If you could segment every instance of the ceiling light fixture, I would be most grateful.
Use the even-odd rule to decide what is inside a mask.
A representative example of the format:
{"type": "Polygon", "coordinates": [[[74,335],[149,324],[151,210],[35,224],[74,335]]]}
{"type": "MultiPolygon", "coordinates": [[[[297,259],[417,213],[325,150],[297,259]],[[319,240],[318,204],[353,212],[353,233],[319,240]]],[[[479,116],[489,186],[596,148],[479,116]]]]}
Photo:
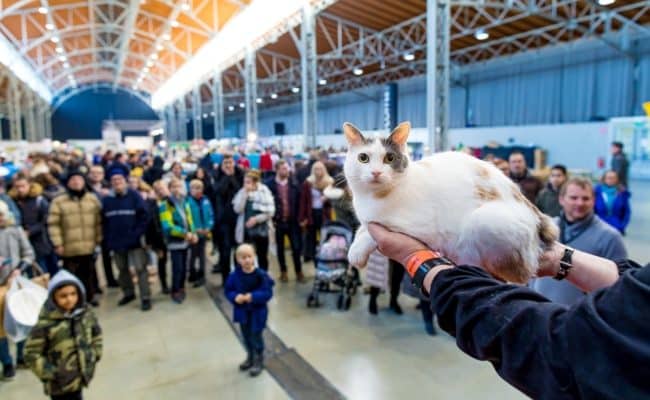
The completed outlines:
{"type": "Polygon", "coordinates": [[[415,55],[412,53],[407,53],[403,55],[403,59],[406,61],[413,61],[415,59],[415,55]]]}
{"type": "Polygon", "coordinates": [[[243,103],[239,103],[239,107],[241,108],[245,108],[245,104],[243,103]]]}
{"type": "Polygon", "coordinates": [[[38,10],[39,13],[42,14],[46,14],[48,13],[48,9],[45,7],[39,7],[38,10]]]}
{"type": "Polygon", "coordinates": [[[598,0],[598,4],[602,6],[605,6],[610,5],[615,3],[615,0],[598,0]]]}
{"type": "Polygon", "coordinates": [[[232,106],[228,106],[228,110],[230,111],[234,111],[234,108],[236,107],[232,106]]]}
{"type": "Polygon", "coordinates": [[[168,33],[167,33],[163,35],[162,38],[167,41],[171,40],[171,35],[168,33]]]}
{"type": "Polygon", "coordinates": [[[357,67],[353,69],[353,74],[357,76],[358,76],[362,75],[364,71],[363,70],[363,69],[357,67]]]}
{"type": "Polygon", "coordinates": [[[179,22],[177,20],[174,20],[171,22],[171,26],[175,28],[180,26],[179,22]]]}
{"type": "Polygon", "coordinates": [[[203,117],[205,120],[208,116],[208,114],[206,113],[205,114],[204,112],[203,117]]]}
{"type": "Polygon", "coordinates": [[[158,44],[156,47],[156,48],[158,51],[162,51],[164,48],[165,47],[161,44],[158,44]]]}
{"type": "Polygon", "coordinates": [[[67,69],[68,68],[70,68],[70,64],[68,62],[64,62],[63,67],[67,69]]]}
{"type": "Polygon", "coordinates": [[[48,23],[45,26],[45,28],[48,30],[54,30],[55,28],[54,24],[48,23]]]}
{"type": "Polygon", "coordinates": [[[300,92],[300,88],[298,87],[294,87],[290,90],[294,93],[298,93],[300,92]]]}
{"type": "Polygon", "coordinates": [[[487,32],[483,29],[478,29],[474,34],[474,36],[476,39],[481,41],[486,40],[489,38],[489,33],[487,32]]]}
{"type": "Polygon", "coordinates": [[[154,65],[153,61],[149,60],[146,64],[147,67],[152,67],[154,65]]]}
{"type": "Polygon", "coordinates": [[[60,54],[60,53],[64,53],[62,52],[64,51],[62,47],[56,47],[55,51],[60,54]]]}
{"type": "Polygon", "coordinates": [[[149,68],[148,67],[144,67],[146,68],[142,68],[144,69],[142,70],[144,74],[148,73],[149,72],[149,68]]]}
{"type": "Polygon", "coordinates": [[[186,1],[182,4],[181,9],[184,11],[188,11],[192,8],[191,7],[188,1],[186,1]]]}
{"type": "Polygon", "coordinates": [[[158,54],[154,53],[152,54],[151,54],[150,58],[153,60],[157,60],[159,58],[158,54]]]}
{"type": "Polygon", "coordinates": [[[62,55],[57,58],[62,62],[63,62],[67,61],[67,57],[64,55],[62,55]]]}
{"type": "Polygon", "coordinates": [[[271,99],[277,99],[278,95],[276,93],[272,93],[270,96],[271,99]]]}
{"type": "Polygon", "coordinates": [[[327,80],[325,79],[319,79],[318,84],[322,86],[327,84],[327,80]]]}
{"type": "Polygon", "coordinates": [[[263,103],[263,99],[261,98],[257,98],[256,101],[256,103],[260,104],[263,103]]]}
{"type": "Polygon", "coordinates": [[[50,39],[51,41],[51,42],[55,43],[59,43],[60,41],[60,39],[58,37],[54,36],[50,39]]]}

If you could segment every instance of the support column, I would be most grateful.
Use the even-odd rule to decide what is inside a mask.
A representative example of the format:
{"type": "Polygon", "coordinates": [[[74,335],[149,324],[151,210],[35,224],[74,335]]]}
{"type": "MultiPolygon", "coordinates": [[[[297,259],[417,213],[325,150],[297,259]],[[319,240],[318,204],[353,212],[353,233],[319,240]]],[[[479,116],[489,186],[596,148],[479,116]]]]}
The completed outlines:
{"type": "Polygon", "coordinates": [[[165,135],[168,141],[174,141],[176,136],[177,125],[175,117],[175,112],[174,105],[170,104],[165,107],[165,135]]]}
{"type": "Polygon", "coordinates": [[[305,146],[312,147],[316,147],[317,121],[317,62],[315,26],[315,14],[311,5],[305,4],[302,11],[301,40],[301,52],[302,104],[303,130],[305,146]]]}
{"type": "Polygon", "coordinates": [[[35,108],[35,103],[34,98],[35,94],[30,90],[26,88],[25,109],[25,140],[32,142],[35,141],[36,131],[35,108]]]}
{"type": "Polygon", "coordinates": [[[213,76],[211,88],[212,100],[212,110],[214,126],[214,139],[220,139],[223,137],[224,127],[224,115],[223,92],[221,72],[215,72],[213,76]]]}
{"type": "Polygon", "coordinates": [[[202,107],[200,89],[200,84],[193,88],[192,95],[192,105],[193,127],[193,133],[194,139],[202,139],[203,137],[202,107]]]}
{"type": "Polygon", "coordinates": [[[178,101],[178,136],[177,141],[188,141],[187,130],[187,109],[185,97],[186,96],[182,96],[178,101]]]}
{"type": "Polygon", "coordinates": [[[249,134],[258,135],[258,130],[257,105],[256,101],[257,97],[257,80],[256,69],[255,52],[250,48],[246,51],[244,72],[245,92],[245,102],[246,128],[245,136],[247,139],[249,134]]]}
{"type": "Polygon", "coordinates": [[[9,84],[7,88],[8,93],[8,117],[10,129],[10,140],[16,141],[22,139],[22,130],[21,107],[21,92],[16,78],[12,74],[9,77],[9,84]]]}
{"type": "Polygon", "coordinates": [[[46,111],[45,114],[45,123],[44,121],[45,127],[44,134],[46,138],[52,139],[52,128],[51,124],[52,118],[52,112],[50,107],[48,106],[46,111]]]}
{"type": "Polygon", "coordinates": [[[427,114],[428,146],[431,151],[442,151],[448,149],[448,123],[449,101],[449,64],[450,0],[427,0],[427,114]]]}

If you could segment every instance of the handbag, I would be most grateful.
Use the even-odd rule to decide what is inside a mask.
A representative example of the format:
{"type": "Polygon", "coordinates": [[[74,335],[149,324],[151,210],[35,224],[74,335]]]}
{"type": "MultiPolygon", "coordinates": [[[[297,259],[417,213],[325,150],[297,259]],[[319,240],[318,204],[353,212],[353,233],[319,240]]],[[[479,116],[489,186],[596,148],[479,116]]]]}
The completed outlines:
{"type": "Polygon", "coordinates": [[[41,308],[48,298],[48,294],[47,290],[28,279],[19,275],[12,282],[8,292],[6,293],[3,323],[6,334],[13,342],[21,342],[27,338],[32,328],[37,323],[41,308]]]}

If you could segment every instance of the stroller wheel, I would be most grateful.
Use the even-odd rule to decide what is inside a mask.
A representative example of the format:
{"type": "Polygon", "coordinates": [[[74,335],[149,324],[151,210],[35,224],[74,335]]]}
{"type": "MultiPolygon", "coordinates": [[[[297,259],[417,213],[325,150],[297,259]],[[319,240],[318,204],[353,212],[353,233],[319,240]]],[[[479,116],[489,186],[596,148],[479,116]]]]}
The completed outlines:
{"type": "Polygon", "coordinates": [[[337,309],[342,310],[344,306],[344,295],[342,294],[338,296],[337,303],[337,309]]]}
{"type": "Polygon", "coordinates": [[[307,307],[310,308],[314,307],[318,307],[318,301],[316,297],[312,294],[310,294],[307,299],[307,307]]]}
{"type": "Polygon", "coordinates": [[[352,297],[347,297],[345,301],[344,309],[347,310],[349,310],[350,309],[352,297]]]}

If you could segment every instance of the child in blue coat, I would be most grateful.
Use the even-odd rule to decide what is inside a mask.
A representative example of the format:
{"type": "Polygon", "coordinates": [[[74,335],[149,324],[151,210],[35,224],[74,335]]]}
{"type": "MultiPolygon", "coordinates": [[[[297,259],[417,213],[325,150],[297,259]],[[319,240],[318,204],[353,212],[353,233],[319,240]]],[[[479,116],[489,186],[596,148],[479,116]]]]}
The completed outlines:
{"type": "Polygon", "coordinates": [[[254,247],[248,244],[241,244],[236,251],[237,266],[233,273],[229,275],[225,287],[225,294],[234,307],[234,322],[239,323],[247,353],[247,359],[238,367],[242,371],[248,371],[251,377],[257,376],[262,372],[263,364],[264,343],[262,334],[267,322],[268,314],[267,304],[272,297],[274,282],[265,271],[256,267],[256,255],[254,247]]]}
{"type": "Polygon", "coordinates": [[[189,280],[195,288],[202,286],[205,282],[206,248],[206,241],[211,238],[211,233],[214,223],[213,208],[211,202],[204,194],[204,185],[201,180],[195,179],[190,182],[190,195],[188,198],[188,202],[191,212],[195,230],[198,236],[198,241],[190,249],[189,280]],[[197,259],[199,263],[198,270],[196,266],[197,259]]]}

